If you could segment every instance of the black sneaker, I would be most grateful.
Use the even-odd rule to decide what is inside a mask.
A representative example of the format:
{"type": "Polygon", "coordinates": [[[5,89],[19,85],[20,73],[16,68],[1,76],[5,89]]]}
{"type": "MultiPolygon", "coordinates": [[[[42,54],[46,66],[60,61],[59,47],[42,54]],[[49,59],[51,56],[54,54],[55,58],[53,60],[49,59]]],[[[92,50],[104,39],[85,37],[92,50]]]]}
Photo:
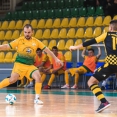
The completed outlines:
{"type": "Polygon", "coordinates": [[[109,107],[111,105],[108,101],[105,103],[101,103],[99,107],[96,111],[98,113],[109,107]]]}

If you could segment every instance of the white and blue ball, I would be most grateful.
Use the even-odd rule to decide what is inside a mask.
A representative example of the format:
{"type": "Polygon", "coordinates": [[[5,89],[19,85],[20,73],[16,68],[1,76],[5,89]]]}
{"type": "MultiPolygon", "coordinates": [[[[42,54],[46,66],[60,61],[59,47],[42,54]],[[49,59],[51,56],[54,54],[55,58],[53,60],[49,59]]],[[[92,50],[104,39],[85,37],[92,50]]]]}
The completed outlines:
{"type": "Polygon", "coordinates": [[[13,105],[16,101],[16,96],[13,94],[8,94],[5,98],[6,103],[7,103],[11,105],[13,105]]]}

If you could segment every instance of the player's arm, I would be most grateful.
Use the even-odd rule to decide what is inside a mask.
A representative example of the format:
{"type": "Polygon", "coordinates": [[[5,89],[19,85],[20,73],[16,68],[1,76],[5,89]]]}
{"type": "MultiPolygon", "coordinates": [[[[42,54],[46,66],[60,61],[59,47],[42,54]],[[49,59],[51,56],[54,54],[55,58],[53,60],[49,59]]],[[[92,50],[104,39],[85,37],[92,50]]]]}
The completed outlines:
{"type": "Polygon", "coordinates": [[[97,45],[98,50],[98,54],[96,55],[97,59],[99,59],[101,55],[101,48],[98,46],[97,45]]]}
{"type": "Polygon", "coordinates": [[[0,45],[0,50],[7,50],[11,49],[9,45],[10,44],[3,44],[5,45],[0,45]]]}
{"type": "Polygon", "coordinates": [[[86,48],[84,48],[81,55],[84,59],[85,56],[86,48]]]}
{"type": "Polygon", "coordinates": [[[94,39],[92,39],[88,41],[84,42],[81,44],[77,46],[70,46],[70,49],[69,47],[70,51],[80,49],[78,48],[86,47],[90,45],[104,41],[107,35],[107,33],[104,33],[98,37],[94,39]]]}

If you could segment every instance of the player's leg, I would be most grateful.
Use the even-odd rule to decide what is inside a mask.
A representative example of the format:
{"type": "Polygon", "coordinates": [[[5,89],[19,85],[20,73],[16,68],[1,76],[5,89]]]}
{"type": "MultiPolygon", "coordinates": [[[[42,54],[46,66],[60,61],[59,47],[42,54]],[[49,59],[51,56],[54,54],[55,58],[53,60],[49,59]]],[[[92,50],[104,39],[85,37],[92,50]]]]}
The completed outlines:
{"type": "Polygon", "coordinates": [[[103,111],[105,109],[110,106],[110,103],[108,102],[103,94],[101,89],[98,85],[99,82],[103,80],[104,80],[109,77],[110,74],[111,76],[112,72],[113,71],[114,73],[114,70],[111,69],[113,69],[113,68],[105,64],[105,65],[97,69],[98,70],[94,73],[93,77],[92,75],[91,77],[88,81],[88,85],[93,93],[98,99],[99,101],[100,99],[101,103],[99,107],[96,111],[99,112],[103,111]]]}
{"type": "Polygon", "coordinates": [[[11,78],[6,78],[0,82],[0,89],[5,87],[16,82],[19,78],[19,74],[15,73],[12,73],[10,77],[11,78]]]}
{"type": "Polygon", "coordinates": [[[22,77],[21,82],[17,87],[20,88],[24,86],[24,77],[23,79],[22,77]]]}
{"type": "Polygon", "coordinates": [[[42,84],[44,82],[46,78],[46,74],[44,72],[41,77],[42,84]]]}

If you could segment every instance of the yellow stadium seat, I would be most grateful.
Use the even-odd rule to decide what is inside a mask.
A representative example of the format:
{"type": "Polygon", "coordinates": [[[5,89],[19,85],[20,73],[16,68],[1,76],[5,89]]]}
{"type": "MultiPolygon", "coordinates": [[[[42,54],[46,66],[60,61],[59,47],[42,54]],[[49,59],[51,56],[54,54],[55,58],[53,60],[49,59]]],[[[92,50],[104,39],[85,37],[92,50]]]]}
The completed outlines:
{"type": "Polygon", "coordinates": [[[48,19],[45,24],[44,28],[52,28],[52,22],[53,24],[52,19],[48,19]]]}
{"type": "Polygon", "coordinates": [[[71,27],[76,27],[77,19],[75,18],[71,18],[71,19],[68,26],[71,27]]]}
{"type": "Polygon", "coordinates": [[[84,28],[79,28],[76,33],[75,36],[75,38],[83,38],[84,36],[84,28]]]}
{"type": "Polygon", "coordinates": [[[50,38],[55,39],[59,38],[58,37],[58,32],[59,34],[58,29],[53,29],[51,34],[50,37],[50,38]]]}
{"type": "Polygon", "coordinates": [[[42,39],[42,30],[40,29],[39,28],[36,32],[34,37],[38,39],[42,39]]]}
{"type": "Polygon", "coordinates": [[[117,20],[117,16],[116,14],[113,18],[113,20],[117,20]]]}
{"type": "Polygon", "coordinates": [[[58,40],[57,46],[58,50],[65,50],[65,41],[64,40],[60,40],[59,42],[58,40]]]}
{"type": "Polygon", "coordinates": [[[92,17],[88,17],[88,20],[87,18],[85,26],[91,26],[92,27],[94,23],[94,18],[92,17]]]}
{"type": "Polygon", "coordinates": [[[63,55],[65,56],[65,60],[68,62],[72,61],[72,53],[69,51],[68,51],[63,55]]]}
{"type": "Polygon", "coordinates": [[[4,21],[2,24],[1,28],[0,29],[2,30],[6,30],[8,27],[8,21],[4,21]]]}
{"type": "Polygon", "coordinates": [[[61,21],[60,20],[58,17],[57,19],[55,19],[52,27],[55,28],[59,28],[60,26],[61,21]]]}
{"type": "Polygon", "coordinates": [[[18,20],[16,23],[15,29],[22,29],[23,24],[22,20],[18,20]]]}
{"type": "Polygon", "coordinates": [[[56,46],[56,40],[51,40],[49,43],[48,47],[51,51],[52,49],[53,48],[51,47],[56,46]]]}
{"type": "Polygon", "coordinates": [[[73,42],[74,44],[73,39],[69,39],[66,43],[65,46],[65,50],[69,50],[69,47],[74,45],[73,42]]]}
{"type": "Polygon", "coordinates": [[[7,44],[8,44],[8,41],[4,41],[3,40],[2,45],[7,44]]]}
{"type": "Polygon", "coordinates": [[[103,33],[105,33],[109,31],[109,27],[108,26],[103,29],[103,33]]]}
{"type": "Polygon", "coordinates": [[[30,20],[26,20],[23,22],[23,26],[22,29],[26,24],[30,24],[30,20]]]}
{"type": "MultiPolygon", "coordinates": [[[[83,44],[82,39],[77,39],[75,42],[74,46],[80,45],[82,42],[83,44]]],[[[84,48],[83,47],[78,50],[83,50],[84,48]]]]}
{"type": "Polygon", "coordinates": [[[44,28],[45,24],[45,20],[43,19],[39,20],[39,21],[37,25],[37,28],[44,28]]]}
{"type": "Polygon", "coordinates": [[[103,21],[102,25],[105,26],[109,26],[109,24],[111,20],[111,16],[106,16],[103,21]]]}
{"type": "Polygon", "coordinates": [[[76,25],[78,27],[84,27],[85,25],[85,17],[81,17],[81,19],[80,17],[76,25]]]}
{"type": "Polygon", "coordinates": [[[84,36],[84,38],[92,38],[93,36],[93,29],[90,27],[86,29],[84,36]]]}
{"type": "Polygon", "coordinates": [[[60,30],[59,35],[58,37],[61,38],[67,38],[67,32],[66,28],[64,28],[60,30]]]}
{"type": "Polygon", "coordinates": [[[13,40],[19,38],[20,35],[19,30],[15,30],[12,35],[11,39],[13,40]]]}
{"type": "Polygon", "coordinates": [[[69,23],[68,18],[63,18],[61,23],[60,27],[68,27],[68,21],[69,23]]]}
{"type": "Polygon", "coordinates": [[[1,21],[0,23],[0,29],[1,27],[1,21]]]}
{"type": "Polygon", "coordinates": [[[35,19],[31,21],[31,24],[34,29],[37,28],[37,20],[35,19]]]}
{"type": "Polygon", "coordinates": [[[11,20],[13,21],[10,21],[8,28],[9,29],[15,29],[15,21],[11,20]]]}
{"type": "Polygon", "coordinates": [[[47,40],[43,40],[42,42],[47,48],[48,44],[48,41],[47,40]]]}
{"type": "Polygon", "coordinates": [[[67,34],[67,38],[75,38],[75,30],[76,29],[73,28],[69,29],[69,30],[67,34]]]}
{"type": "Polygon", "coordinates": [[[5,56],[4,52],[0,52],[0,63],[3,63],[4,62],[4,58],[5,56]]]}
{"type": "Polygon", "coordinates": [[[13,57],[12,52],[8,52],[5,56],[4,61],[4,63],[8,63],[12,62],[12,55],[13,57]]]}
{"type": "Polygon", "coordinates": [[[16,58],[17,54],[17,52],[15,52],[12,58],[12,62],[14,62],[16,58]]]}
{"type": "Polygon", "coordinates": [[[43,34],[42,37],[44,39],[49,39],[50,37],[50,30],[48,29],[46,29],[43,34]]]}
{"type": "Polygon", "coordinates": [[[4,40],[5,32],[4,31],[0,31],[0,40],[4,40]]]}
{"type": "Polygon", "coordinates": [[[20,34],[20,36],[24,36],[24,31],[22,30],[20,34]]]}
{"type": "Polygon", "coordinates": [[[95,20],[94,22],[94,26],[102,26],[102,19],[103,21],[102,16],[98,16],[95,20]]]}
{"type": "MultiPolygon", "coordinates": [[[[91,49],[91,46],[87,46],[86,49],[91,49]]],[[[90,40],[91,39],[86,39],[85,42],[90,40]]]]}
{"type": "Polygon", "coordinates": [[[102,34],[102,30],[101,27],[96,27],[94,30],[93,34],[93,38],[97,37],[102,34]]]}
{"type": "Polygon", "coordinates": [[[11,40],[12,36],[12,31],[10,30],[8,30],[5,35],[4,38],[4,40],[11,40]]]}

